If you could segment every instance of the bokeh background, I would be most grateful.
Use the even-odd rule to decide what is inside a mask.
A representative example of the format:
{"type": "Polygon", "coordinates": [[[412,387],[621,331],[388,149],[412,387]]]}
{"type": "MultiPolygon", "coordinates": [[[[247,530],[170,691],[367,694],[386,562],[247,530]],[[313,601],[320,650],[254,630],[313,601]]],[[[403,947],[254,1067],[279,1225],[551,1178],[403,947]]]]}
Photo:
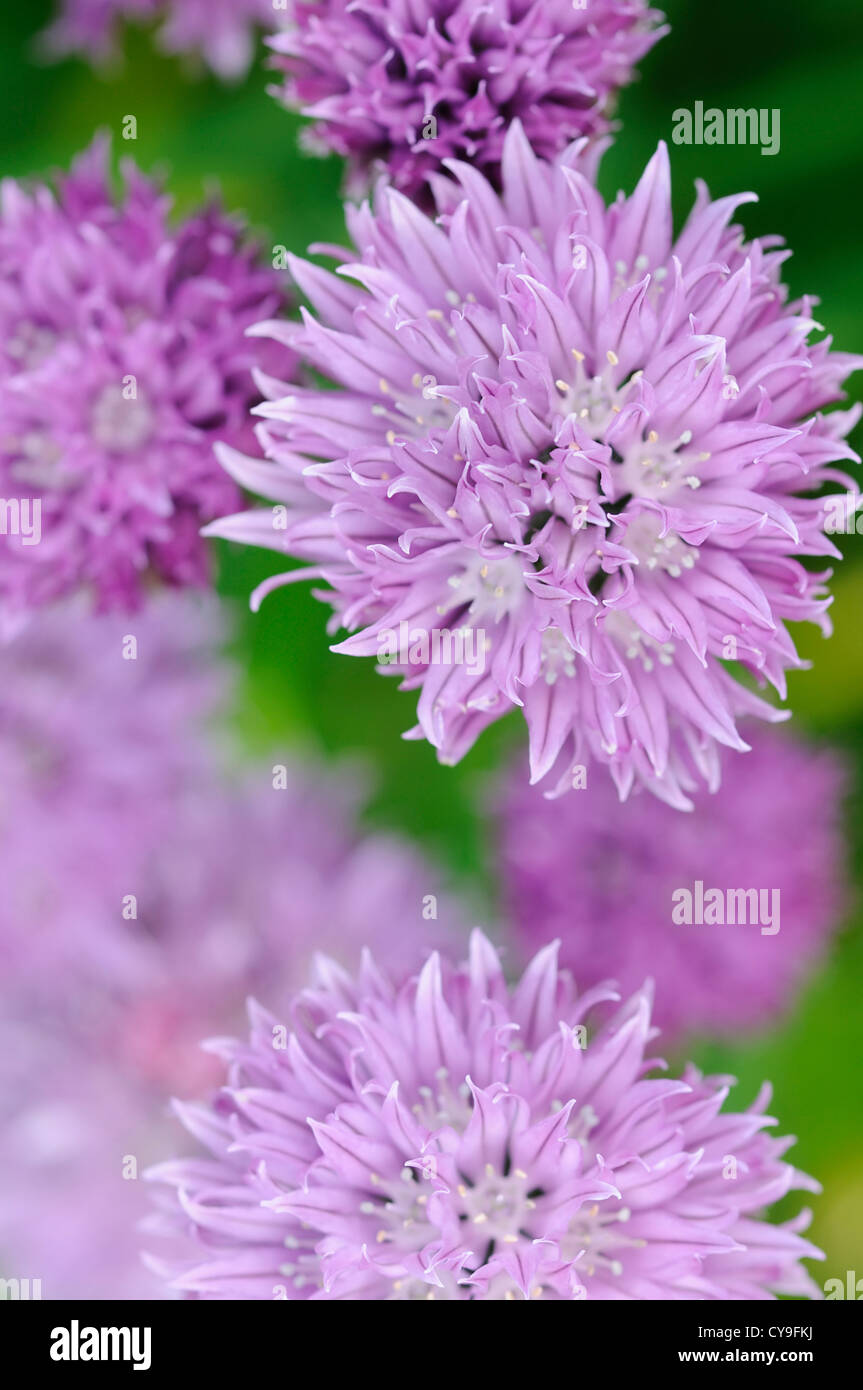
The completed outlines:
{"type": "MultiPolygon", "coordinates": [[[[863,171],[863,106],[858,97],[863,50],[861,0],[723,0],[722,5],[666,0],[672,31],[641,64],[641,79],[623,93],[618,112],[626,135],[605,159],[601,181],[606,195],[632,186],[659,138],[670,139],[674,109],[702,99],[706,105],[781,109],[781,150],[769,158],[756,147],[672,147],[676,215],[686,215],[695,177],[705,178],[714,196],[752,188],[761,198],[741,216],[750,234],[781,233],[795,252],[785,271],[793,294],[820,295],[820,315],[842,349],[863,349],[863,276],[860,247],[863,171]]],[[[300,252],[312,241],[343,241],[339,162],[302,155],[296,141],[300,124],[266,95],[267,73],[260,61],[247,80],[229,88],[156,52],[144,31],[129,32],[122,65],[101,76],[77,60],[49,67],[35,59],[34,37],[52,14],[51,0],[30,0],[26,5],[6,3],[0,14],[0,175],[22,176],[63,166],[102,128],[114,132],[118,153],[131,153],[145,169],[165,168],[180,208],[191,208],[215,184],[229,208],[243,211],[266,247],[282,244],[300,252]],[[120,140],[123,117],[137,117],[138,139],[132,146],[120,140]]],[[[499,894],[487,812],[495,797],[495,772],[523,736],[518,716],[492,727],[458,769],[439,768],[428,745],[399,739],[413,722],[412,697],[375,673],[373,663],[331,655],[324,633],[325,611],[303,584],[278,591],[254,617],[245,600],[252,586],[283,563],[262,552],[224,547],[218,554],[218,588],[239,613],[237,657],[248,676],[234,715],[237,731],[251,753],[278,744],[364,758],[374,770],[376,790],[368,815],[374,825],[401,829],[423,844],[493,917],[499,894]]],[[[794,635],[814,668],[791,677],[790,699],[797,731],[836,746],[848,772],[847,831],[855,894],[835,948],[785,1023],[737,1045],[698,1040],[688,1049],[700,1065],[739,1077],[741,1103],[771,1077],[782,1131],[799,1135],[795,1161],[822,1181],[825,1192],[815,1203],[813,1237],[827,1252],[823,1278],[863,1269],[863,635],[863,535],[842,539],[846,560],[834,585],[835,634],[829,642],[804,629],[794,635]]],[[[802,819],[819,817],[814,804],[802,819]]],[[[863,380],[851,384],[860,399],[863,380]]]]}

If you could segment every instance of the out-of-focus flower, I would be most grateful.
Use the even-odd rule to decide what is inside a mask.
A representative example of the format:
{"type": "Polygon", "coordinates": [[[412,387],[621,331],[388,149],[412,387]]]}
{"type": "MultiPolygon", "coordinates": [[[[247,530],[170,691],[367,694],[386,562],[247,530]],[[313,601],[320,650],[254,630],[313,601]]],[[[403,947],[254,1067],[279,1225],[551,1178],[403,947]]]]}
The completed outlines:
{"type": "Polygon", "coordinates": [[[717,793],[699,792],[693,817],[684,817],[640,794],[621,805],[609,781],[597,778],[578,794],[559,802],[526,785],[524,767],[515,766],[505,785],[498,814],[497,869],[510,922],[525,959],[543,944],[559,938],[562,960],[584,989],[612,977],[627,994],[650,976],[656,983],[655,1019],[666,1037],[688,1032],[730,1033],[763,1026],[788,1005],[824,950],[841,917],[847,889],[840,807],[845,778],[834,753],[815,751],[776,734],[755,736],[751,752],[730,762],[717,793]],[[704,891],[754,890],[781,915],[761,931],[761,899],[732,899],[735,922],[674,922],[675,895],[680,889],[695,895],[700,881],[704,891]]]}
{"type": "Polygon", "coordinates": [[[400,839],[359,833],[360,782],[293,762],[233,771],[210,722],[227,684],[227,667],[199,670],[199,660],[220,630],[193,596],[164,596],[132,620],[82,618],[55,613],[37,619],[15,643],[0,725],[0,761],[4,774],[0,853],[4,890],[0,921],[0,1168],[0,1268],[43,1278],[43,1297],[151,1297],[162,1289],[140,1265],[135,1221],[149,1209],[138,1175],[167,1145],[165,1099],[175,1091],[193,1095],[216,1080],[215,1063],[199,1048],[200,1037],[238,1027],[248,995],[275,1001],[303,980],[313,954],[322,949],[353,967],[368,943],[406,974],[431,944],[452,938],[460,925],[453,901],[437,895],[437,875],[400,839]],[[137,659],[123,659],[132,634],[137,642],[137,659]]]}
{"type": "Polygon", "coordinates": [[[284,1020],[253,1007],[249,1042],[222,1042],[217,1049],[229,1064],[228,1082],[212,1107],[177,1105],[179,1116],[212,1156],[163,1163],[150,1175],[165,1183],[161,1230],[185,1235],[191,1250],[169,1258],[163,1270],[176,1287],[202,1298],[447,1299],[750,1299],[815,1291],[800,1261],[819,1253],[800,1236],[808,1214],[779,1227],[763,1220],[764,1209],[792,1189],[818,1186],[782,1160],[789,1143],[766,1136],[768,1090],[744,1113],[721,1113],[729,1079],[703,1077],[690,1066],[679,1081],[650,1077],[650,993],[643,989],[609,1016],[588,1040],[583,1020],[617,995],[606,987],[578,997],[550,947],[538,955],[513,987],[506,985],[496,953],[477,932],[467,965],[454,969],[433,954],[417,977],[398,988],[367,958],[355,979],[324,962],[310,988],[285,1004],[284,1020]]]}
{"type": "Polygon", "coordinates": [[[150,575],[174,585],[199,584],[207,577],[206,549],[198,533],[201,524],[237,504],[240,495],[212,458],[215,439],[250,440],[247,411],[258,397],[250,369],[267,364],[246,328],[284,303],[279,275],[244,240],[242,227],[213,205],[173,227],[169,222],[170,200],[128,161],[124,163],[125,195],[117,202],[109,186],[109,145],[99,138],[51,191],[43,185],[28,190],[10,179],[0,184],[0,479],[5,512],[0,563],[0,622],[9,632],[36,608],[82,587],[92,591],[100,608],[135,606],[150,575]]]}
{"type": "Polygon", "coordinates": [[[517,123],[506,136],[501,197],[467,164],[451,166],[465,197],[448,178],[434,183],[443,211],[439,226],[393,189],[379,189],[374,205],[347,213],[359,256],[337,276],[300,260],[291,265],[296,280],[318,312],[301,323],[263,325],[341,389],[287,389],[269,381],[259,434],[268,462],[223,449],[223,463],[238,480],[280,504],[271,514],[249,513],[212,524],[211,533],[291,552],[332,586],[333,623],[354,633],[335,650],[383,658],[419,696],[417,729],[449,764],[460,759],[488,724],[521,705],[529,727],[531,777],[562,791],[578,784],[589,761],[605,763],[623,799],[637,781],[677,808],[690,808],[690,790],[719,784],[719,748],[745,750],[736,717],[784,718],[734,677],[733,661],[784,695],[786,669],[801,666],[785,621],[811,620],[828,632],[826,572],[804,567],[803,558],[836,555],[815,490],[840,478],[832,462],[857,457],[843,440],[858,412],[819,413],[841,397],[841,379],[862,360],[830,351],[830,339],[810,344],[810,301],[788,304],[779,271],[786,254],[773,238],[747,243],[730,219],[751,194],[711,201],[704,186],[680,236],[672,238],[668,153],[660,146],[633,194],[606,208],[576,147],[554,166],[537,160],[517,123]]]}
{"type": "Polygon", "coordinates": [[[285,11],[277,9],[272,0],[60,0],[58,17],[43,36],[43,48],[52,56],[59,57],[74,53],[105,63],[117,53],[120,26],[127,21],[159,22],[158,41],[166,52],[196,56],[219,77],[229,80],[241,77],[247,72],[254,56],[256,33],[265,28],[270,30],[283,21],[285,11]]]}
{"type": "Polygon", "coordinates": [[[149,857],[166,841],[166,830],[180,805],[200,787],[203,798],[213,781],[213,755],[206,732],[226,703],[232,680],[228,666],[216,656],[225,629],[211,595],[163,593],[135,615],[90,616],[81,597],[40,614],[7,648],[0,708],[0,762],[3,790],[0,806],[0,840],[5,886],[0,914],[0,977],[50,999],[77,997],[68,987],[69,976],[102,978],[119,972],[133,982],[151,945],[148,931],[122,919],[123,897],[147,886],[141,879],[149,857]]]}
{"type": "Polygon", "coordinates": [[[351,185],[361,189],[380,168],[411,198],[424,195],[429,179],[447,158],[464,159],[497,181],[506,129],[519,118],[535,151],[544,158],[555,158],[572,139],[608,130],[608,116],[616,91],[632,79],[634,66],[666,30],[658,27],[662,16],[642,0],[593,0],[579,7],[570,0],[500,0],[482,5],[466,0],[292,0],[290,25],[269,40],[286,79],[281,98],[316,121],[310,136],[312,147],[331,149],[348,158],[351,185]]]}

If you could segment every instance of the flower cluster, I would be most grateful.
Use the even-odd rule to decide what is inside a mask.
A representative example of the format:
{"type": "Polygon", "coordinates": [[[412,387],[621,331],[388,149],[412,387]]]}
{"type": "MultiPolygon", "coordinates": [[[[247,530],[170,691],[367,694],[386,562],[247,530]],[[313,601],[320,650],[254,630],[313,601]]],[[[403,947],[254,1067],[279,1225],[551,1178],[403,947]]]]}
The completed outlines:
{"type": "Polygon", "coordinates": [[[277,26],[284,12],[275,8],[272,0],[60,0],[60,12],[44,36],[43,45],[50,54],[58,56],[74,53],[107,61],[116,54],[119,26],[126,21],[159,22],[159,43],[168,53],[197,55],[216,75],[224,79],[235,79],[245,74],[253,59],[256,30],[277,26]]]}
{"type": "Polygon", "coordinates": [[[640,0],[593,0],[579,7],[570,0],[499,0],[482,6],[468,0],[294,0],[290,25],[269,40],[286,79],[281,95],[287,104],[315,120],[310,143],[348,157],[351,185],[361,189],[376,170],[384,170],[397,187],[413,198],[425,197],[429,179],[447,158],[464,158],[494,181],[499,177],[505,132],[513,120],[520,119],[536,153],[552,159],[574,138],[607,130],[609,110],[616,90],[631,80],[635,64],[666,30],[658,27],[661,15],[640,0]]]}
{"type": "Polygon", "coordinates": [[[772,1137],[767,1084],[745,1110],[726,1108],[734,1078],[668,1070],[654,1041],[760,1027],[785,1007],[826,948],[847,899],[839,812],[846,784],[835,756],[749,727],[783,721],[787,671],[802,667],[789,627],[804,620],[829,633],[831,539],[824,501],[853,491],[848,436],[863,408],[842,408],[844,379],[863,359],[832,350],[809,297],[789,299],[781,238],[748,239],[736,217],[752,193],[714,199],[702,183],[684,226],[674,228],[668,152],[662,143],[633,190],[608,204],[597,181],[620,90],[667,28],[649,0],[58,0],[42,52],[112,64],[128,23],[152,28],[157,46],[226,81],[244,76],[265,33],[275,100],[307,120],[300,143],[346,160],[348,248],[320,245],[288,265],[305,307],[295,314],[280,272],[215,200],[179,219],[163,187],[125,159],[116,185],[103,136],[51,183],[0,182],[0,633],[6,664],[0,706],[0,1261],[39,1276],[44,1298],[249,1300],[747,1300],[814,1296],[807,1212],[772,1207],[819,1184],[785,1159],[795,1140],[772,1137]],[[243,761],[229,732],[230,630],[207,586],[207,536],[273,550],[280,558],[251,601],[306,577],[319,583],[337,653],[372,658],[418,697],[414,737],[454,765],[491,724],[521,710],[529,747],[496,787],[497,861],[516,959],[511,972],[420,853],[398,837],[360,831],[364,780],[296,757],[243,761]],[[706,888],[746,901],[741,916],[680,918],[674,905],[706,888]]]}
{"type": "Polygon", "coordinates": [[[438,875],[401,840],[357,833],[360,782],[292,763],[232,770],[210,723],[228,689],[228,669],[217,662],[215,644],[224,634],[212,611],[186,595],[164,595],[131,623],[59,611],[41,616],[15,641],[2,708],[0,751],[5,790],[0,822],[3,903],[0,912],[0,1107],[0,1248],[15,1267],[40,1272],[44,1297],[152,1297],[160,1288],[140,1266],[138,1222],[149,1209],[139,1172],[170,1144],[165,1113],[168,1094],[193,1095],[216,1082],[215,1065],[198,1047],[201,1036],[238,1027],[249,994],[268,1000],[300,986],[314,952],[322,948],[352,967],[369,944],[406,974],[425,947],[460,937],[458,909],[446,895],[435,896],[436,914],[424,910],[438,888],[438,875]],[[137,659],[124,659],[132,627],[137,645],[137,659]]]}
{"type": "Polygon", "coordinates": [[[823,531],[823,506],[810,494],[841,475],[831,464],[856,457],[843,440],[857,413],[820,411],[841,397],[840,382],[859,360],[807,340],[814,327],[809,300],[789,305],[779,272],[786,254],[773,238],[748,243],[730,219],[751,194],[712,201],[703,185],[684,229],[673,237],[668,157],[661,145],[632,195],[606,207],[592,180],[591,156],[575,146],[554,166],[537,159],[517,122],[505,137],[502,195],[466,164],[435,184],[442,212],[436,223],[395,190],[379,188],[374,206],[348,211],[358,257],[334,274],[299,260],[291,269],[318,313],[299,324],[262,325],[338,385],[339,390],[269,388],[259,434],[267,462],[222,449],[221,459],[236,478],[279,503],[271,519],[252,513],[213,524],[211,533],[291,551],[331,585],[335,622],[353,634],[335,650],[358,655],[380,654],[393,631],[470,630],[486,653],[484,663],[405,661],[388,666],[420,690],[418,730],[448,763],[460,760],[484,727],[518,705],[529,723],[532,779],[566,791],[591,759],[606,765],[623,798],[637,781],[682,810],[701,781],[718,785],[720,746],[745,750],[736,716],[784,717],[735,677],[732,661],[783,694],[786,669],[801,665],[785,623],[809,619],[828,631],[826,573],[801,561],[839,553],[823,531]]]}
{"type": "Polygon", "coordinates": [[[216,1045],[229,1064],[228,1083],[212,1107],[178,1105],[178,1115],[211,1155],[161,1164],[150,1176],[168,1185],[160,1229],[179,1238],[181,1250],[160,1267],[177,1288],[202,1298],[371,1300],[452,1299],[749,1299],[813,1289],[800,1260],[819,1253],[800,1236],[807,1215],[775,1227],[763,1220],[763,1209],[792,1189],[817,1186],[782,1160],[789,1143],[765,1135],[767,1092],[743,1113],[723,1113],[728,1079],[706,1078],[690,1067],[679,1081],[653,1077],[645,1051],[652,1037],[649,994],[641,990],[587,1034],[585,1021],[618,997],[607,986],[578,997],[549,947],[537,956],[517,983],[508,987],[489,941],[475,932],[467,965],[456,968],[432,954],[418,976],[398,988],[367,958],[355,979],[323,961],[312,984],[275,1016],[253,1007],[250,1040],[216,1045]]]}
{"type": "Polygon", "coordinates": [[[648,976],[656,982],[655,1019],[666,1038],[696,1031],[737,1035],[741,1028],[762,1028],[789,1005],[829,943],[848,897],[840,810],[846,778],[835,754],[811,750],[784,737],[763,733],[753,739],[752,751],[729,762],[717,793],[699,792],[690,818],[641,794],[621,806],[608,779],[599,779],[579,794],[555,802],[527,784],[521,763],[507,775],[497,816],[496,864],[503,881],[505,906],[523,957],[551,940],[560,939],[561,960],[585,989],[611,976],[629,994],[648,976]],[[672,921],[674,894],[700,881],[708,888],[769,888],[782,912],[774,935],[750,923],[686,926],[672,921]]]}
{"type": "Polygon", "coordinates": [[[0,490],[7,506],[6,535],[0,558],[0,618],[9,632],[35,608],[84,586],[94,592],[99,607],[133,607],[149,573],[173,585],[200,583],[206,574],[206,551],[198,532],[201,524],[240,503],[238,492],[213,461],[213,442],[221,438],[239,444],[249,436],[247,410],[258,397],[250,369],[267,364],[260,345],[246,336],[247,327],[284,304],[280,278],[244,242],[242,228],[213,205],[173,227],[168,222],[170,200],[129,162],[125,162],[125,197],[118,204],[109,185],[109,147],[99,138],[58,183],[56,196],[44,185],[28,190],[9,179],[0,188],[0,490]]]}

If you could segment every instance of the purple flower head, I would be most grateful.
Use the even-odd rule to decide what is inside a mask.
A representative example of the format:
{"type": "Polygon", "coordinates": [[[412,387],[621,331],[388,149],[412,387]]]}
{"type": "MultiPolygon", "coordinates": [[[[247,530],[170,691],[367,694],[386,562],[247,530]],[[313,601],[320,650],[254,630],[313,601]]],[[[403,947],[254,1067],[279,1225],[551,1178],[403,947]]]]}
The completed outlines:
{"type": "Polygon", "coordinates": [[[645,988],[612,1012],[588,1039],[584,1019],[619,998],[608,985],[578,997],[550,947],[539,954],[511,988],[487,939],[475,932],[467,965],[456,968],[432,954],[419,975],[399,988],[366,956],[355,979],[327,960],[319,961],[313,983],[275,1016],[253,1006],[249,1042],[221,1041],[211,1046],[229,1063],[228,1082],[213,1106],[177,1106],[179,1116],[212,1156],[165,1163],[151,1174],[177,1193],[163,1193],[164,1231],[185,1235],[194,1253],[173,1263],[173,1286],[202,1298],[444,1299],[573,1298],[748,1299],[814,1291],[799,1260],[819,1254],[800,1236],[807,1214],[781,1227],[765,1223],[763,1209],[793,1188],[818,1187],[782,1160],[789,1142],[766,1137],[766,1091],[746,1113],[721,1113],[730,1083],[688,1069],[679,1081],[650,1076],[650,994],[645,988]]]}
{"type": "Polygon", "coordinates": [[[124,163],[125,195],[118,204],[109,187],[109,144],[100,138],[59,181],[56,196],[43,185],[28,191],[10,179],[0,185],[0,486],[6,509],[6,533],[0,552],[0,618],[10,630],[34,609],[81,587],[93,591],[99,608],[134,607],[149,575],[174,585],[202,583],[208,568],[199,526],[241,500],[213,459],[213,441],[246,439],[248,406],[257,398],[250,368],[266,362],[245,329],[283,302],[278,274],[258,263],[238,224],[213,205],[174,227],[168,223],[169,199],[128,161],[124,163]]]}
{"type": "Polygon", "coordinates": [[[74,52],[104,63],[113,58],[117,51],[119,27],[124,22],[159,21],[158,39],[161,47],[169,53],[196,55],[218,76],[227,80],[240,78],[249,70],[254,54],[256,31],[265,27],[270,29],[283,19],[283,13],[274,8],[273,0],[60,0],[58,17],[44,35],[43,44],[48,53],[60,57],[74,52]]]}
{"type": "Polygon", "coordinates": [[[115,974],[131,980],[143,966],[149,935],[121,917],[125,895],[139,891],[141,866],[163,841],[177,804],[197,785],[212,782],[212,754],[204,729],[225,704],[230,685],[229,669],[216,659],[216,648],[225,631],[210,595],[163,592],[134,617],[113,614],[97,619],[84,612],[82,597],[39,614],[8,647],[0,705],[0,768],[4,790],[0,812],[0,849],[5,887],[0,915],[0,978],[55,1005],[57,995],[69,999],[69,971],[78,979],[115,974]]]}
{"type": "Polygon", "coordinates": [[[38,617],[15,642],[1,708],[0,754],[4,791],[0,820],[0,1139],[0,1249],[4,1265],[42,1276],[44,1297],[149,1297],[162,1288],[141,1268],[135,1224],[150,1208],[139,1173],[173,1144],[164,1107],[167,1094],[196,1095],[218,1082],[217,1064],[198,1047],[201,1036],[238,1028],[250,993],[273,1004],[304,981],[315,950],[324,949],[351,968],[369,943],[405,975],[431,946],[463,937],[459,906],[440,891],[440,876],[408,844],[380,834],[361,836],[357,828],[363,789],[359,780],[290,761],[233,769],[209,722],[227,688],[227,669],[214,662],[216,642],[225,635],[212,610],[189,595],[162,595],[132,620],[81,618],[58,610],[38,617]],[[137,635],[137,659],[123,660],[124,629],[137,635]]]}
{"type": "Polygon", "coordinates": [[[731,760],[717,793],[698,792],[694,816],[685,818],[649,797],[635,795],[621,806],[608,779],[598,779],[578,794],[554,802],[527,785],[522,765],[514,767],[504,786],[499,815],[498,871],[521,955],[527,958],[542,944],[559,938],[562,960],[584,989],[612,976],[627,994],[648,976],[656,981],[655,1019],[666,1037],[691,1032],[736,1033],[742,1028],[761,1028],[789,1004],[838,926],[847,893],[840,811],[845,779],[835,754],[812,751],[781,736],[761,733],[746,756],[731,760]],[[685,922],[672,920],[679,889],[696,896],[699,880],[705,893],[718,888],[728,903],[728,890],[756,890],[776,921],[761,923],[761,900],[733,899],[734,921],[685,922]]]}
{"type": "Polygon", "coordinates": [[[498,183],[505,131],[518,118],[538,155],[555,158],[572,139],[608,130],[608,113],[615,91],[632,79],[634,65],[666,30],[656,27],[662,16],[640,0],[593,0],[579,7],[570,0],[498,0],[480,6],[472,0],[299,0],[291,6],[293,23],[269,40],[286,78],[282,99],[315,120],[310,143],[348,157],[352,186],[362,188],[376,169],[384,169],[397,187],[413,198],[426,196],[428,181],[446,158],[465,159],[498,183]]]}
{"type": "Polygon", "coordinates": [[[785,621],[811,619],[828,632],[826,571],[803,567],[802,557],[836,555],[814,489],[843,476],[830,463],[856,457],[843,440],[858,412],[819,412],[841,397],[840,381],[861,360],[830,351],[830,339],[810,344],[810,301],[789,304],[778,274],[785,255],[774,238],[748,243],[729,219],[750,194],[712,202],[704,186],[680,236],[672,237],[668,157],[662,145],[632,195],[606,208],[576,147],[555,167],[537,160],[518,125],[506,136],[501,197],[468,165],[452,164],[465,198],[448,178],[435,180],[443,212],[437,224],[396,191],[380,188],[374,205],[347,213],[359,256],[334,275],[303,261],[293,262],[294,277],[317,311],[298,324],[265,325],[341,388],[290,390],[269,381],[258,435],[268,462],[220,452],[233,476],[281,505],[213,524],[211,533],[291,552],[332,586],[333,624],[354,634],[335,650],[382,659],[420,693],[417,730],[448,764],[460,760],[486,726],[519,705],[529,726],[531,777],[561,791],[580,784],[589,761],[605,763],[623,799],[637,781],[682,810],[699,783],[719,784],[719,747],[744,750],[736,716],[784,717],[735,678],[729,660],[785,695],[785,669],[801,665],[785,621]]]}

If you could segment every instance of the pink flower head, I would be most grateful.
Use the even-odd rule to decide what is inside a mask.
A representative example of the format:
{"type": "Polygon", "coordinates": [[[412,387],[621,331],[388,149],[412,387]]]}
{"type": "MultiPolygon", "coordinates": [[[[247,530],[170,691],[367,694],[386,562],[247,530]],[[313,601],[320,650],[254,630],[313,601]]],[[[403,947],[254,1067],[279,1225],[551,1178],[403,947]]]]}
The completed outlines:
{"type": "Polygon", "coordinates": [[[272,28],[283,18],[283,12],[276,9],[272,0],[59,0],[59,14],[44,36],[44,46],[54,57],[75,53],[105,62],[113,57],[117,49],[119,28],[125,21],[142,22],[159,21],[159,45],[169,53],[197,55],[218,77],[227,80],[242,77],[249,69],[254,55],[256,31],[265,27],[272,28]]]}
{"type": "Polygon", "coordinates": [[[831,463],[856,457],[843,440],[858,412],[821,413],[859,359],[831,351],[829,338],[809,344],[811,301],[789,304],[779,274],[785,255],[774,238],[747,243],[730,219],[751,194],[712,201],[704,187],[680,236],[672,236],[668,157],[661,145],[632,195],[605,207],[578,147],[553,166],[536,158],[517,124],[504,144],[502,195],[466,164],[451,164],[453,177],[434,181],[442,214],[436,223],[393,189],[379,188],[374,205],[347,212],[358,255],[335,275],[297,259],[292,273],[316,309],[299,324],[262,325],[332,380],[339,390],[287,389],[269,381],[258,434],[267,462],[220,451],[235,478],[280,504],[272,515],[250,513],[215,523],[210,533],[291,552],[332,587],[333,624],[353,634],[335,650],[381,658],[419,692],[418,729],[447,764],[459,761],[485,727],[518,705],[528,721],[532,780],[562,791],[579,782],[589,761],[606,765],[623,799],[637,781],[677,808],[689,809],[692,789],[719,782],[719,748],[746,749],[736,717],[784,718],[736,678],[728,660],[785,694],[785,670],[801,665],[785,623],[809,619],[828,631],[827,571],[804,567],[803,558],[836,555],[815,490],[840,478],[831,463]]]}
{"type": "Polygon", "coordinates": [[[841,918],[848,885],[841,823],[842,769],[834,753],[813,751],[782,736],[760,733],[748,755],[729,761],[719,791],[697,793],[694,816],[682,818],[671,808],[637,793],[621,806],[608,779],[589,780],[585,790],[557,802],[528,786],[520,763],[508,774],[500,810],[498,866],[504,885],[504,900],[524,959],[545,942],[560,939],[561,959],[585,989],[611,976],[627,994],[648,976],[656,982],[655,1019],[665,1037],[690,1032],[737,1034],[741,1028],[762,1028],[788,1005],[826,947],[841,918]],[[723,896],[722,920],[674,920],[682,890],[696,902],[699,881],[704,893],[718,889],[723,896]],[[758,898],[728,898],[728,892],[754,890],[758,898]],[[761,922],[761,904],[766,905],[770,923],[761,922]],[[731,901],[734,921],[725,920],[731,901]]]}
{"type": "Polygon", "coordinates": [[[0,552],[0,616],[7,630],[20,623],[32,610],[82,587],[92,591],[100,608],[134,607],[149,575],[174,585],[201,584],[208,570],[199,525],[240,503],[239,493],[213,461],[213,441],[247,438],[247,410],[257,397],[250,369],[266,361],[246,328],[284,303],[278,274],[257,262],[238,225],[213,205],[174,227],[168,223],[169,199],[128,161],[124,163],[125,195],[118,204],[109,187],[109,144],[100,138],[59,181],[56,195],[42,185],[28,191],[10,179],[0,185],[0,477],[6,524],[0,552]]]}
{"type": "Polygon", "coordinates": [[[0,712],[0,753],[4,790],[0,818],[0,1131],[0,1246],[4,1267],[43,1278],[43,1297],[126,1298],[158,1295],[162,1287],[141,1267],[136,1223],[150,1210],[140,1173],[171,1144],[164,1105],[168,1094],[195,1095],[218,1082],[217,1064],[198,1046],[201,1035],[237,1029],[249,994],[274,1002],[304,981],[314,953],[322,949],[352,968],[370,943],[404,976],[432,945],[462,938],[460,911],[424,858],[398,838],[357,832],[361,788],[356,780],[290,761],[232,769],[205,721],[215,713],[227,689],[227,669],[215,661],[215,643],[225,635],[212,610],[189,595],[162,595],[132,620],[82,618],[59,610],[39,616],[16,641],[0,712]],[[137,640],[137,657],[124,660],[130,632],[137,640]]]}
{"type": "Polygon", "coordinates": [[[584,1021],[618,997],[608,986],[578,997],[550,947],[540,953],[511,988],[487,939],[475,932],[467,965],[456,968],[432,954],[419,975],[399,988],[366,957],[356,978],[323,960],[310,987],[288,1002],[281,1017],[252,1007],[250,1041],[213,1044],[229,1065],[227,1084],[213,1106],[177,1105],[178,1115],[210,1155],[161,1164],[151,1175],[166,1185],[162,1231],[186,1238],[187,1250],[161,1267],[180,1291],[211,1299],[751,1299],[815,1291],[800,1261],[819,1254],[801,1235],[806,1214],[781,1226],[766,1223],[763,1210],[794,1187],[815,1190],[818,1185],[782,1160],[789,1143],[766,1136],[768,1090],[746,1112],[724,1113],[729,1079],[703,1077],[691,1066],[678,1081],[652,1075],[649,991],[643,990],[609,1014],[588,1039],[584,1021]]]}
{"type": "Polygon", "coordinates": [[[662,16],[640,0],[594,0],[579,6],[568,0],[499,0],[481,5],[472,0],[295,0],[291,7],[292,24],[269,40],[285,78],[282,100],[315,120],[310,143],[348,157],[352,185],[362,187],[375,169],[382,169],[409,197],[425,197],[429,178],[447,158],[465,159],[495,181],[499,178],[504,136],[512,121],[519,118],[536,153],[552,159],[573,139],[608,129],[608,113],[617,89],[632,80],[634,66],[666,30],[656,27],[662,16]]]}

